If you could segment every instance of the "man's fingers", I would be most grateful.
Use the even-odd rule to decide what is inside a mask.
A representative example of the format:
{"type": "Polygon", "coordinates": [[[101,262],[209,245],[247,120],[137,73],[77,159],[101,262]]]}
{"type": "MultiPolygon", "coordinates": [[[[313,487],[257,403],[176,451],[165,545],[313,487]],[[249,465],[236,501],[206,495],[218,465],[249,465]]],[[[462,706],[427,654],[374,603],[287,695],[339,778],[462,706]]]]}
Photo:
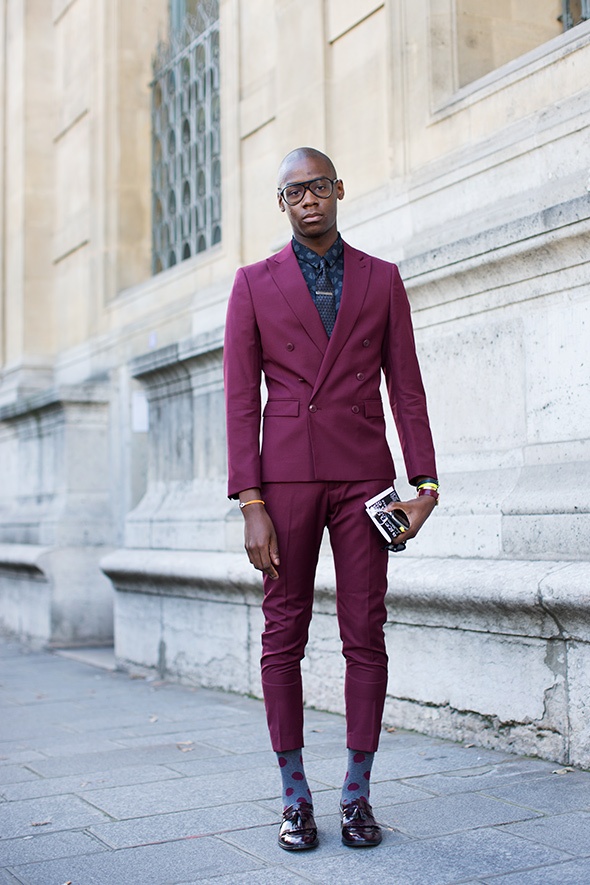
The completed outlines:
{"type": "Polygon", "coordinates": [[[277,566],[280,564],[280,560],[278,546],[275,539],[274,543],[271,542],[270,547],[269,546],[271,560],[274,565],[277,566]]]}
{"type": "Polygon", "coordinates": [[[278,578],[278,573],[274,565],[279,565],[278,549],[271,553],[268,549],[264,550],[257,549],[248,551],[250,561],[253,566],[273,579],[278,578]]]}

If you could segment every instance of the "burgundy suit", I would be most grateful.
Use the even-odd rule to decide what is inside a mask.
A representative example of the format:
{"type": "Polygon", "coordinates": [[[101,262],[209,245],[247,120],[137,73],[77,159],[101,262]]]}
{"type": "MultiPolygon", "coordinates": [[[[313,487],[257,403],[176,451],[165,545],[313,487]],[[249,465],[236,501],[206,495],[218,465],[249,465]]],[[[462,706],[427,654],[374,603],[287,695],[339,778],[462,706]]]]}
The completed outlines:
{"type": "Polygon", "coordinates": [[[262,677],[273,748],[284,751],[303,746],[300,663],[307,639],[316,564],[323,528],[328,525],[336,565],[338,618],[347,666],[346,691],[349,748],[370,751],[376,749],[387,680],[387,661],[383,637],[387,560],[379,535],[364,512],[363,501],[389,485],[396,474],[386,439],[380,384],[383,369],[409,478],[437,475],[423,387],[415,351],[409,304],[396,266],[344,245],[344,284],[336,323],[329,341],[290,244],[278,254],[238,271],[228,307],[225,347],[225,371],[229,475],[228,494],[234,498],[241,490],[260,487],[277,532],[281,562],[278,581],[265,578],[265,631],[263,635],[262,677]],[[261,372],[268,388],[268,400],[261,414],[261,372]],[[259,443],[261,417],[263,421],[262,447],[259,443]]]}

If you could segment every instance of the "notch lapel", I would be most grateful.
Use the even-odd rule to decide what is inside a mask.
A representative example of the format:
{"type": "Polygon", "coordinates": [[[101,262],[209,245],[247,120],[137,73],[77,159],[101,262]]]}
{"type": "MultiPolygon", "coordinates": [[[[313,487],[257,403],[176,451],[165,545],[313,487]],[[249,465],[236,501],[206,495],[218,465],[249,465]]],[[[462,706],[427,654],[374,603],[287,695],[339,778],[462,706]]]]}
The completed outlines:
{"type": "Polygon", "coordinates": [[[328,338],[316,307],[310,295],[290,242],[283,250],[267,260],[267,267],[275,283],[306,332],[323,356],[328,346],[328,338]]]}

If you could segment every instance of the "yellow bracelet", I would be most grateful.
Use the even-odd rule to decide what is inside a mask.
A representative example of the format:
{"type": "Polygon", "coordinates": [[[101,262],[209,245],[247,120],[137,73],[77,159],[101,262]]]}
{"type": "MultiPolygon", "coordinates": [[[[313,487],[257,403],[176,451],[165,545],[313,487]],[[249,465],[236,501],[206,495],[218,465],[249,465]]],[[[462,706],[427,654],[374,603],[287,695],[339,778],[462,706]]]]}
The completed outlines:
{"type": "Polygon", "coordinates": [[[264,500],[258,499],[254,499],[244,502],[240,502],[239,505],[240,509],[242,509],[250,504],[256,503],[265,504],[264,500]]]}

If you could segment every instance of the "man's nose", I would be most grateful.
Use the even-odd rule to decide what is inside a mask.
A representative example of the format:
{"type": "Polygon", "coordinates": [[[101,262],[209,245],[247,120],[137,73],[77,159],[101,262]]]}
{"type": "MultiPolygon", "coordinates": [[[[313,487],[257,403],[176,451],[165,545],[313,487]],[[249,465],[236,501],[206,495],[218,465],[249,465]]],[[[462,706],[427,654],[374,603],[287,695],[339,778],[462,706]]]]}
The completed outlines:
{"type": "Polygon", "coordinates": [[[319,202],[319,198],[308,188],[306,188],[304,196],[302,202],[303,206],[315,205],[319,202]]]}

